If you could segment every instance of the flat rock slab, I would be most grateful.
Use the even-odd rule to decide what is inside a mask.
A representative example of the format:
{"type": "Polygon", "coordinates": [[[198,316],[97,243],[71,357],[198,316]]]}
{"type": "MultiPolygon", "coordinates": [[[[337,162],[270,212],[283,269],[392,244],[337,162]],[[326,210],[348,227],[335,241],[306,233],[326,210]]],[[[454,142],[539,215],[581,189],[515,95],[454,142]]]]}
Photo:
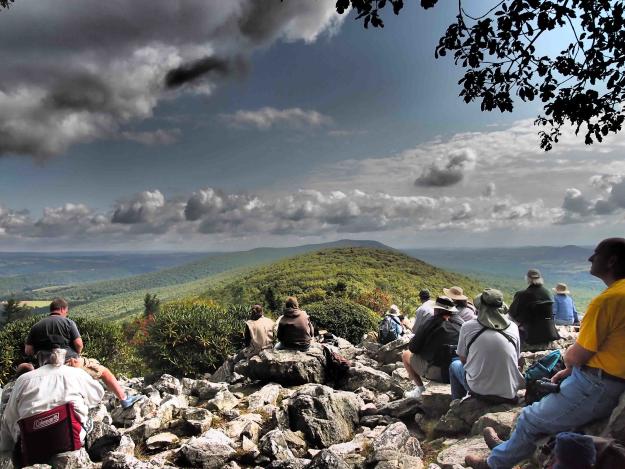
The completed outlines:
{"type": "Polygon", "coordinates": [[[479,437],[473,437],[468,439],[460,440],[438,454],[437,458],[437,462],[441,467],[443,469],[451,469],[459,466],[464,467],[465,463],[464,462],[466,455],[470,453],[482,456],[487,456],[491,453],[481,436],[479,437]]]}

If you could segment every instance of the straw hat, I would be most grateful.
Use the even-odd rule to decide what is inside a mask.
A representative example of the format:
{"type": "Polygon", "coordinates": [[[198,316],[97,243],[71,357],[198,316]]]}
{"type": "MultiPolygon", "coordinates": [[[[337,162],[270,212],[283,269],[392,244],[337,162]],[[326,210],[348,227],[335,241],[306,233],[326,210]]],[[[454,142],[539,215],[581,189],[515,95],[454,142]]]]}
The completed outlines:
{"type": "Polygon", "coordinates": [[[397,305],[393,304],[392,304],[389,309],[389,310],[387,314],[391,314],[400,315],[400,311],[397,305]]]}
{"type": "Polygon", "coordinates": [[[464,293],[462,288],[457,286],[452,286],[452,287],[448,289],[443,287],[443,291],[445,295],[455,301],[464,301],[468,299],[468,298],[464,293]]]}
{"type": "Polygon", "coordinates": [[[508,308],[503,301],[503,295],[501,291],[494,289],[487,288],[482,293],[474,299],[474,303],[478,311],[477,321],[483,326],[491,329],[502,330],[506,329],[510,324],[507,313],[508,308]]]}
{"type": "Polygon", "coordinates": [[[553,291],[557,294],[564,294],[569,295],[570,293],[566,284],[562,283],[558,283],[554,289],[553,287],[553,291]]]}

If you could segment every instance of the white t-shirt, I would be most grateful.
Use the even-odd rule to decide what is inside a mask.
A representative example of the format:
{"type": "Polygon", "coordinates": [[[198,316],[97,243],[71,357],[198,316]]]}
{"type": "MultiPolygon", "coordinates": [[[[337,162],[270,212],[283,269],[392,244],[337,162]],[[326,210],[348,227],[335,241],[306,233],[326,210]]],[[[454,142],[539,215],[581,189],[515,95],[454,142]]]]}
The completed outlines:
{"type": "Polygon", "coordinates": [[[520,343],[518,327],[515,323],[511,323],[503,332],[513,339],[514,345],[498,331],[488,329],[481,333],[471,346],[467,353],[467,347],[469,343],[484,327],[475,319],[465,322],[461,327],[457,351],[458,355],[466,357],[465,369],[467,384],[472,391],[482,395],[498,396],[509,399],[514,398],[518,389],[521,389],[524,383],[524,379],[518,368],[518,361],[520,354],[520,343]]]}
{"type": "MultiPolygon", "coordinates": [[[[65,365],[57,367],[52,365],[45,365],[37,369],[21,375],[16,381],[4,413],[0,427],[0,450],[11,450],[19,434],[18,420],[35,415],[70,401],[74,404],[74,409],[82,422],[86,422],[88,417],[88,409],[98,404],[104,395],[104,390],[100,384],[83,370],[65,365]]],[[[80,432],[82,438],[84,432],[80,432]]]]}
{"type": "Polygon", "coordinates": [[[430,299],[425,302],[416,310],[414,323],[412,330],[415,334],[419,327],[424,323],[427,318],[431,317],[434,313],[434,309],[435,301],[430,299]]]}

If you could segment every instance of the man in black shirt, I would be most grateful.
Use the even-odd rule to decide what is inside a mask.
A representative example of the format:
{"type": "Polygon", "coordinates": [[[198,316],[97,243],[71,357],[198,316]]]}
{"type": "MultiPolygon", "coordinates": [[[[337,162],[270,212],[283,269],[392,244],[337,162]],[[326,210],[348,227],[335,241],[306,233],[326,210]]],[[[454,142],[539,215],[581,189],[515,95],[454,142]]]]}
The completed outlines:
{"type": "Polygon", "coordinates": [[[72,366],[83,369],[94,379],[101,379],[107,387],[120,401],[123,408],[130,408],[142,396],[127,396],[110,370],[99,363],[96,359],[81,357],[80,354],[84,346],[83,342],[75,322],[68,318],[68,302],[62,298],[55,298],[50,305],[50,315],[37,322],[31,329],[26,339],[25,350],[26,355],[33,355],[42,350],[52,350],[53,345],[66,349],[66,364],[72,366]]]}

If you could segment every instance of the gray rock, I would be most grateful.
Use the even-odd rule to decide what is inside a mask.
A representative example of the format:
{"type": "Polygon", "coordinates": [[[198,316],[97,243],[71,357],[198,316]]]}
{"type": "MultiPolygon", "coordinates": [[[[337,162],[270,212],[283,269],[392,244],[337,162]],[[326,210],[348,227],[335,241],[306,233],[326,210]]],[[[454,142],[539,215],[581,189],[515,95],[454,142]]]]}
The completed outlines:
{"type": "Polygon", "coordinates": [[[267,383],[273,382],[285,385],[297,385],[309,383],[324,383],[326,379],[325,360],[322,350],[318,347],[312,347],[306,352],[293,351],[287,350],[275,351],[268,349],[253,357],[248,360],[243,360],[235,365],[235,371],[251,379],[267,383]]]}
{"type": "Polygon", "coordinates": [[[437,435],[452,435],[467,434],[475,422],[482,416],[488,413],[505,412],[512,410],[515,406],[508,404],[501,404],[495,405],[487,403],[475,398],[464,398],[466,399],[453,401],[448,411],[436,424],[434,430],[437,435]]]}
{"type": "Polygon", "coordinates": [[[405,456],[419,458],[423,456],[423,452],[418,441],[411,436],[406,426],[403,422],[397,422],[390,425],[381,433],[379,437],[375,438],[372,444],[371,452],[368,459],[369,463],[384,461],[392,461],[397,459],[395,452],[398,452],[405,456]]]}
{"type": "Polygon", "coordinates": [[[421,399],[405,398],[394,401],[380,408],[377,413],[381,415],[387,415],[399,419],[413,418],[416,413],[420,410],[421,399]]]}
{"type": "Polygon", "coordinates": [[[364,403],[355,393],[341,391],[336,391],[327,386],[310,384],[304,386],[288,400],[288,413],[291,430],[301,430],[304,434],[308,443],[317,448],[325,448],[333,444],[351,440],[359,421],[359,409],[364,403]]]}
{"type": "Polygon", "coordinates": [[[231,383],[235,381],[234,372],[234,361],[233,357],[228,357],[224,362],[210,377],[210,381],[217,383],[223,382],[224,383],[231,383]]]}
{"type": "Polygon", "coordinates": [[[450,385],[431,381],[426,387],[426,391],[421,395],[421,406],[422,410],[427,417],[431,419],[437,419],[444,415],[448,412],[451,402],[451,390],[450,385]]]}
{"type": "Polygon", "coordinates": [[[150,437],[146,440],[145,444],[148,450],[153,451],[159,451],[171,448],[175,446],[179,441],[178,436],[168,432],[164,432],[150,437]]]}
{"type": "Polygon", "coordinates": [[[195,386],[193,393],[198,396],[201,401],[205,401],[214,398],[217,393],[223,391],[228,390],[228,385],[225,383],[214,383],[207,380],[197,380],[195,386]]]}
{"type": "Polygon", "coordinates": [[[192,437],[189,442],[182,446],[180,451],[188,463],[195,467],[201,467],[204,469],[216,469],[220,468],[234,457],[235,453],[234,446],[232,440],[223,433],[214,429],[210,429],[199,437],[192,437]]]}
{"type": "Polygon", "coordinates": [[[79,450],[61,453],[57,454],[50,459],[49,464],[56,469],[74,469],[93,468],[94,466],[84,447],[79,450]]]}
{"type": "Polygon", "coordinates": [[[308,466],[310,461],[305,459],[298,459],[300,458],[286,461],[278,461],[280,460],[273,461],[266,466],[267,469],[303,469],[308,466]]]}
{"type": "Polygon", "coordinates": [[[308,466],[306,466],[306,469],[350,469],[350,466],[340,457],[332,451],[327,449],[324,449],[314,456],[308,466]]]}
{"type": "Polygon", "coordinates": [[[285,436],[282,430],[277,429],[269,432],[260,439],[259,448],[261,452],[273,460],[288,460],[296,458],[289,448],[286,441],[285,436]]]}
{"type": "Polygon", "coordinates": [[[308,448],[303,432],[299,431],[298,432],[294,432],[290,430],[284,430],[284,436],[286,441],[289,448],[293,453],[296,457],[301,458],[305,456],[308,448]]]}
{"type": "Polygon", "coordinates": [[[14,466],[11,459],[12,455],[10,451],[2,451],[4,452],[0,452],[0,469],[14,469],[14,466]]]}
{"type": "Polygon", "coordinates": [[[620,398],[618,404],[614,409],[611,414],[607,424],[602,432],[602,436],[609,437],[625,443],[625,393],[623,393],[620,398]]]}
{"type": "Polygon", "coordinates": [[[480,417],[473,425],[471,431],[471,435],[481,435],[485,427],[493,427],[500,438],[505,440],[509,437],[517,417],[521,411],[520,407],[506,412],[488,413],[480,417]]]}
{"type": "Polygon", "coordinates": [[[381,371],[365,366],[357,364],[355,366],[350,368],[348,372],[348,378],[346,383],[343,387],[344,390],[350,391],[354,391],[362,387],[382,393],[390,390],[393,386],[393,382],[391,376],[381,371]]]}
{"type": "Polygon", "coordinates": [[[257,414],[246,414],[227,423],[224,428],[224,433],[235,441],[245,437],[251,440],[255,443],[258,443],[261,428],[260,426],[263,420],[261,416],[257,414]]]}
{"type": "Polygon", "coordinates": [[[466,455],[470,453],[480,456],[487,456],[491,453],[481,436],[467,439],[461,440],[450,446],[438,454],[437,458],[437,462],[441,467],[443,469],[453,469],[458,466],[463,467],[466,455]]]}
{"type": "Polygon", "coordinates": [[[364,416],[360,418],[360,425],[365,427],[374,428],[380,426],[387,426],[398,421],[396,418],[386,415],[371,415],[369,416],[364,416]]]}
{"type": "Polygon", "coordinates": [[[88,448],[88,453],[91,460],[97,462],[102,461],[106,454],[117,449],[122,436],[117,428],[101,420],[98,421],[94,421],[92,430],[86,435],[85,443],[85,447],[88,448]]]}
{"type": "Polygon", "coordinates": [[[209,400],[207,404],[207,408],[212,411],[224,412],[229,411],[233,409],[239,404],[240,400],[229,391],[228,390],[224,390],[218,392],[213,398],[209,400]]]}
{"type": "Polygon", "coordinates": [[[102,469],[154,469],[158,467],[163,467],[165,466],[152,464],[151,462],[141,461],[133,456],[123,453],[113,452],[108,454],[102,464],[102,469]]]}
{"type": "Polygon", "coordinates": [[[401,356],[404,350],[406,350],[412,336],[411,334],[407,334],[379,348],[376,359],[382,364],[392,364],[397,362],[401,362],[401,356]]]}
{"type": "Polygon", "coordinates": [[[153,385],[161,394],[165,393],[169,394],[174,395],[182,394],[182,385],[180,381],[176,378],[168,374],[163,374],[153,385]]]}
{"type": "Polygon", "coordinates": [[[266,384],[263,388],[248,396],[248,411],[256,411],[267,405],[275,405],[283,388],[278,384],[266,384]]]}

